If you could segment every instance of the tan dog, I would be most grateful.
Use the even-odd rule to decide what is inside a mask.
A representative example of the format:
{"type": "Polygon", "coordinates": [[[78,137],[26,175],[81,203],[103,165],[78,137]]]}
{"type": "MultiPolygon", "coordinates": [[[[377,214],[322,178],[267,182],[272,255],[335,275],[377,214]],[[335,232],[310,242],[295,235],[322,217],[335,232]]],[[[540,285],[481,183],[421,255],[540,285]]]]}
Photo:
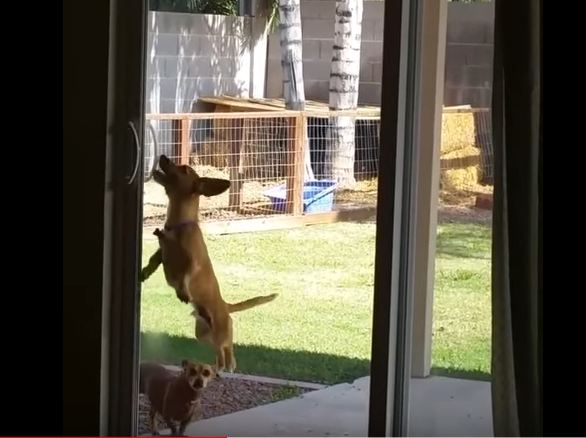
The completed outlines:
{"type": "Polygon", "coordinates": [[[154,435],[158,435],[158,428],[157,415],[160,415],[171,429],[171,435],[183,435],[186,427],[200,412],[201,392],[216,375],[214,367],[204,364],[183,360],[181,373],[177,374],[170,371],[163,366],[155,363],[140,363],[140,379],[139,392],[148,396],[150,403],[150,412],[151,430],[154,435]]]}
{"type": "Polygon", "coordinates": [[[162,154],[159,160],[159,165],[162,171],[154,171],[154,180],[164,187],[169,200],[165,227],[164,231],[156,230],[160,247],[150,259],[148,265],[142,270],[141,277],[144,282],[162,262],[167,283],[175,289],[178,298],[184,302],[191,302],[195,309],[193,313],[196,318],[196,337],[211,344],[215,349],[218,372],[225,369],[232,371],[237,367],[233,349],[233,327],[231,313],[248,309],[274,300],[277,294],[256,297],[237,303],[227,303],[222,299],[218,282],[213,269],[198,221],[200,196],[214,196],[220,194],[229,188],[229,181],[221,179],[199,177],[191,167],[185,165],[177,166],[162,154]]]}

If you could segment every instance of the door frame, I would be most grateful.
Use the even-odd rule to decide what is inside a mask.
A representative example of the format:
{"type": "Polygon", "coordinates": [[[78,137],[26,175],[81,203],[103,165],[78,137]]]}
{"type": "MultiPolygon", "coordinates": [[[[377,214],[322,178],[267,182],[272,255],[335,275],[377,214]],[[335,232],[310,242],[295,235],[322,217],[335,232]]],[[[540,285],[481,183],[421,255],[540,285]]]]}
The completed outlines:
{"type": "MultiPolygon", "coordinates": [[[[106,112],[107,122],[104,127],[105,176],[103,182],[103,208],[94,214],[103,214],[103,234],[95,237],[96,246],[88,250],[101,257],[103,269],[99,278],[101,293],[90,313],[95,323],[85,331],[93,336],[85,341],[93,347],[99,347],[99,364],[92,362],[99,375],[99,391],[88,393],[86,398],[99,397],[99,410],[85,411],[86,417],[99,418],[99,431],[94,429],[89,435],[136,435],[137,413],[140,303],[139,273],[141,256],[142,220],[142,142],[144,117],[145,57],[148,6],[145,0],[109,0],[108,22],[102,21],[97,28],[108,35],[107,102],[101,101],[86,113],[87,117],[106,112]],[[128,184],[127,177],[137,169],[138,177],[128,184]],[[131,121],[136,129],[136,140],[128,125],[131,121]]],[[[417,29],[421,0],[385,0],[383,64],[384,86],[382,90],[380,163],[379,170],[370,401],[369,416],[369,436],[405,436],[407,431],[408,390],[410,367],[411,298],[409,294],[411,240],[413,142],[415,133],[417,58],[417,29]]],[[[87,319],[89,315],[77,315],[77,322],[87,319]]],[[[90,61],[92,53],[79,55],[90,61]]],[[[78,9],[77,20],[84,20],[78,9]]]]}
{"type": "Polygon", "coordinates": [[[139,294],[138,271],[141,257],[142,209],[142,143],[144,116],[143,100],[145,63],[144,48],[146,41],[146,2],[142,0],[112,0],[97,3],[88,8],[87,4],[73,0],[66,0],[64,10],[64,170],[63,174],[64,200],[63,219],[64,241],[64,386],[64,435],[80,436],[117,435],[129,436],[136,433],[137,368],[139,331],[139,294]],[[137,135],[130,129],[130,121],[137,135]]]}
{"type": "Polygon", "coordinates": [[[102,427],[107,435],[136,435],[138,415],[138,365],[140,354],[140,287],[139,276],[142,254],[142,226],[143,160],[145,112],[144,100],[145,92],[148,1],[142,0],[110,0],[111,8],[108,127],[109,140],[107,153],[109,170],[106,181],[106,202],[105,253],[107,262],[104,270],[105,279],[110,279],[109,290],[104,290],[103,329],[102,398],[104,402],[102,427]]]}
{"type": "Polygon", "coordinates": [[[413,220],[416,216],[414,197],[416,188],[416,150],[418,131],[420,60],[420,38],[422,11],[422,0],[385,0],[383,51],[383,77],[381,101],[381,122],[378,187],[373,317],[368,436],[407,436],[409,412],[409,385],[411,374],[411,338],[413,314],[414,232],[413,220]]]}

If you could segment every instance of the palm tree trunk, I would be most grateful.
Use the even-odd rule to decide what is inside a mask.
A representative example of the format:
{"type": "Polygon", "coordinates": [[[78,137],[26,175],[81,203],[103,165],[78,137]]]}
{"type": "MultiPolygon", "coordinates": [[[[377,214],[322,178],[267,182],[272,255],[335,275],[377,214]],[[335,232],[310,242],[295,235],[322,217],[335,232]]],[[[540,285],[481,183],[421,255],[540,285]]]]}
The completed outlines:
{"type": "MultiPolygon", "coordinates": [[[[337,0],[336,5],[333,52],[330,73],[329,106],[331,110],[356,110],[358,99],[360,63],[361,28],[363,4],[363,0],[337,0]]],[[[356,182],[354,176],[355,138],[355,116],[351,115],[347,116],[336,115],[330,117],[329,132],[327,136],[325,160],[326,175],[337,181],[341,188],[352,188],[356,182]]]]}
{"type": "MultiPolygon", "coordinates": [[[[301,17],[300,0],[279,0],[279,21],[281,56],[281,61],[283,72],[283,92],[286,108],[293,110],[304,110],[305,106],[305,99],[303,73],[302,58],[302,38],[301,17]]],[[[305,150],[305,180],[314,179],[314,176],[311,165],[310,153],[307,140],[306,139],[305,150]]]]}

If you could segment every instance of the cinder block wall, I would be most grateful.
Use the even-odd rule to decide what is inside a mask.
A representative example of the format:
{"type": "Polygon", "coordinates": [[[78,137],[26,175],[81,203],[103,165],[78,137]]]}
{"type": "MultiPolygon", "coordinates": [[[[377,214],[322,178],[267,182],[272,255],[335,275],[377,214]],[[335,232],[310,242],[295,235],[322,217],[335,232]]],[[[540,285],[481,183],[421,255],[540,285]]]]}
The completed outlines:
{"type": "MultiPolygon", "coordinates": [[[[494,6],[493,2],[471,3],[449,2],[448,13],[444,105],[470,104],[476,107],[489,106],[491,97],[494,6]]],[[[329,73],[333,41],[335,0],[302,0],[303,58],[306,99],[328,101],[329,73]]],[[[381,92],[384,3],[380,1],[364,1],[359,103],[379,104],[381,92]]],[[[281,97],[282,93],[279,37],[277,32],[269,36],[267,83],[266,91],[267,97],[281,97]]]]}
{"type": "Polygon", "coordinates": [[[186,112],[191,111],[193,103],[198,97],[225,94],[248,96],[251,82],[251,18],[162,12],[150,12],[147,53],[146,111],[153,113],[186,112]]]}

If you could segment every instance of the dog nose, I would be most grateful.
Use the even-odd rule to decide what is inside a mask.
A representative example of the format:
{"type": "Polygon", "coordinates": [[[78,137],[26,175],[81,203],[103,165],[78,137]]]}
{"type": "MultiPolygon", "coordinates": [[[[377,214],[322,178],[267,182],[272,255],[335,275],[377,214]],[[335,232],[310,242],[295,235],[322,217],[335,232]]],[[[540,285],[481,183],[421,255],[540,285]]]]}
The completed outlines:
{"type": "Polygon", "coordinates": [[[203,387],[203,380],[198,378],[198,380],[197,378],[194,384],[196,386],[194,387],[201,388],[203,387]]]}

